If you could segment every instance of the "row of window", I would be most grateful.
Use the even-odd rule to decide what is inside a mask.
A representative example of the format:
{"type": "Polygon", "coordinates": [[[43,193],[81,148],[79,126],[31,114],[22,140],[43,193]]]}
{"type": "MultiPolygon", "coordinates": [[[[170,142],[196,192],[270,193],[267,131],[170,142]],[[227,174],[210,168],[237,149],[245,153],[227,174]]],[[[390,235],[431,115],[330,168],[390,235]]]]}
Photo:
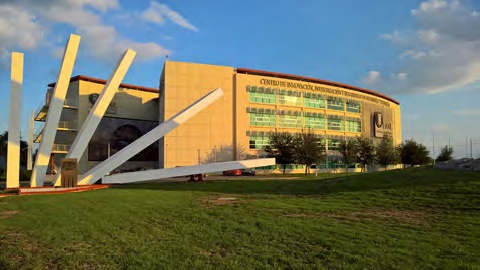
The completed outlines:
{"type": "MultiPolygon", "coordinates": [[[[278,104],[285,105],[296,106],[301,107],[302,105],[306,107],[322,109],[326,108],[331,110],[344,111],[356,113],[361,113],[361,106],[360,102],[351,100],[345,101],[341,98],[335,97],[327,97],[320,95],[305,92],[302,98],[301,92],[281,90],[278,90],[278,104]]],[[[246,87],[249,92],[249,102],[269,104],[276,104],[276,92],[269,88],[260,91],[257,89],[264,89],[251,86],[250,88],[246,87]]]]}
{"type": "MultiPolygon", "coordinates": [[[[304,127],[309,128],[323,130],[327,129],[329,130],[353,132],[361,132],[361,124],[360,119],[352,118],[345,119],[343,116],[330,115],[326,118],[323,114],[306,115],[303,117],[300,115],[293,115],[285,114],[278,116],[278,126],[284,128],[300,128],[304,127]],[[328,126],[326,126],[328,122],[328,126]]],[[[273,110],[271,113],[267,113],[249,112],[250,126],[270,127],[276,127],[276,115],[273,110]]]]}
{"type": "MultiPolygon", "coordinates": [[[[338,162],[342,159],[339,157],[334,160],[332,160],[324,161],[315,165],[312,165],[311,169],[315,168],[320,169],[330,168],[329,169],[345,168],[345,164],[341,163],[343,162],[338,162]]],[[[283,170],[283,165],[272,165],[270,166],[266,166],[254,168],[256,171],[265,170],[277,170],[275,169],[283,170]]],[[[305,168],[305,165],[290,164],[286,166],[286,170],[303,169],[305,168]]]]}
{"type": "MultiPolygon", "coordinates": [[[[269,146],[269,137],[267,136],[251,135],[249,137],[249,148],[252,149],[264,149],[268,144],[269,146]]],[[[329,152],[330,151],[339,151],[340,149],[340,143],[344,140],[343,137],[337,136],[331,136],[327,139],[323,138],[320,139],[320,143],[323,145],[327,144],[329,152]]],[[[353,139],[355,138],[350,138],[353,139]]]]}

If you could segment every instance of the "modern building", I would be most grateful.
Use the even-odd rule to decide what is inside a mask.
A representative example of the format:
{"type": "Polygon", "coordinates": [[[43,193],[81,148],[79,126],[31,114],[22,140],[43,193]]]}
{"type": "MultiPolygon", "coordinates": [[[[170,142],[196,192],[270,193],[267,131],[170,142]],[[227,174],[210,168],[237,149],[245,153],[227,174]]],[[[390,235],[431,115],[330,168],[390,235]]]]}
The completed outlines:
{"type": "MultiPolygon", "coordinates": [[[[378,141],[386,134],[391,135],[395,144],[401,143],[401,122],[399,102],[385,95],[369,90],[340,83],[294,75],[232,67],[180,62],[166,61],[160,80],[159,89],[125,84],[121,84],[78,165],[79,172],[83,173],[216,88],[221,87],[225,93],[221,98],[130,160],[118,169],[135,170],[143,168],[166,168],[266,156],[263,147],[268,144],[270,134],[275,131],[297,133],[311,129],[321,138],[325,145],[327,162],[318,166],[327,168],[344,167],[339,162],[338,144],[341,140],[363,136],[378,141]]],[[[100,79],[83,76],[76,76],[71,78],[53,148],[50,172],[54,172],[64,157],[106,82],[100,79]]],[[[35,121],[45,121],[54,84],[50,84],[44,102],[35,114],[35,121]]],[[[35,142],[41,141],[41,126],[35,136],[35,142]]],[[[302,165],[295,165],[291,169],[303,170],[302,165]]]]}
{"type": "MultiPolygon", "coordinates": [[[[218,101],[164,137],[160,143],[159,167],[172,167],[227,160],[264,155],[263,147],[268,144],[270,134],[275,131],[297,133],[311,129],[323,139],[326,149],[328,164],[318,164],[322,167],[345,166],[339,164],[339,141],[361,135],[378,141],[386,134],[391,135],[395,144],[401,143],[401,119],[399,102],[387,96],[370,90],[335,82],[287,74],[233,67],[166,61],[160,80],[159,121],[162,122],[215,88],[221,87],[225,95],[218,101]]],[[[303,169],[299,164],[291,169],[303,169]]]]}
{"type": "MultiPolygon", "coordinates": [[[[88,147],[78,162],[79,173],[84,173],[158,125],[158,89],[126,84],[121,84],[91,140],[88,147]]],[[[52,150],[50,165],[47,172],[54,173],[67,153],[77,134],[87,117],[89,112],[107,81],[99,79],[80,75],[71,78],[52,150]]],[[[120,169],[158,168],[158,143],[149,147],[122,165],[120,169]]],[[[35,113],[35,121],[42,122],[46,120],[50,101],[55,83],[51,83],[48,87],[44,100],[35,113]]],[[[34,134],[35,142],[38,143],[42,140],[43,122],[34,134]]]]}

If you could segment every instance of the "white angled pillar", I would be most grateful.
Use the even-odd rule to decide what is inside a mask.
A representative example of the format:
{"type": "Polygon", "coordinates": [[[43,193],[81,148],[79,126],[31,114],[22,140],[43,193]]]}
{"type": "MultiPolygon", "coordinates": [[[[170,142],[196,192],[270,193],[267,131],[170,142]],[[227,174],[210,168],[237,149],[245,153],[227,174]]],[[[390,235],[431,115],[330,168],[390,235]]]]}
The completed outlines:
{"type": "Polygon", "coordinates": [[[141,151],[162,137],[166,134],[180,125],[215,101],[223,95],[223,89],[219,88],[209,93],[197,101],[175,115],[171,118],[158,126],[127,146],[83,175],[79,177],[78,185],[88,185],[92,184],[104,176],[112,170],[116,168],[141,151]]]}
{"type": "Polygon", "coordinates": [[[11,69],[10,92],[10,110],[8,136],[7,157],[7,176],[6,188],[19,188],[20,157],[20,137],[21,115],[21,97],[23,78],[23,69],[24,57],[23,53],[13,52],[11,58],[11,69]]]}
{"type": "Polygon", "coordinates": [[[50,158],[54,141],[64,102],[75,61],[80,41],[80,36],[71,34],[66,46],[63,57],[61,66],[48,109],[46,121],[42,135],[42,139],[37,153],[35,163],[30,182],[30,187],[39,187],[43,186],[46,172],[50,158]]]}
{"type": "Polygon", "coordinates": [[[30,119],[28,133],[28,137],[27,160],[27,170],[32,170],[32,155],[34,136],[34,122],[35,112],[33,111],[30,119]]]}
{"type": "Polygon", "coordinates": [[[202,174],[223,171],[229,170],[242,169],[275,165],[275,158],[267,158],[263,159],[258,159],[234,161],[214,163],[205,164],[193,166],[189,166],[174,168],[170,168],[135,172],[116,174],[104,177],[103,182],[105,184],[120,184],[153,181],[168,178],[182,176],[202,174]]]}
{"type": "MultiPolygon", "coordinates": [[[[95,104],[88,115],[71,146],[66,158],[75,158],[79,160],[87,147],[94,133],[106,111],[118,88],[130,66],[135,56],[136,52],[132,50],[127,50],[117,64],[95,104]]],[[[54,181],[55,186],[60,186],[61,183],[60,178],[60,169],[59,169],[54,181]]]]}

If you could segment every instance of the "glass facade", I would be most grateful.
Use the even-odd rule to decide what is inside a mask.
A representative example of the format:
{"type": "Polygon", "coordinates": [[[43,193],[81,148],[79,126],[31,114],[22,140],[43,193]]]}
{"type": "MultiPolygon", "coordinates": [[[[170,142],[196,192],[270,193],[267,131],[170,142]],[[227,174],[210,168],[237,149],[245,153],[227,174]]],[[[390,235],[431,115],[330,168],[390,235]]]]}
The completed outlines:
{"type": "Polygon", "coordinates": [[[283,114],[281,113],[279,116],[279,127],[299,128],[302,128],[302,119],[301,112],[298,111],[294,112],[290,111],[283,114]]]}
{"type": "Polygon", "coordinates": [[[250,102],[260,103],[271,104],[275,104],[276,102],[276,89],[252,86],[247,86],[247,90],[249,93],[249,98],[250,102]]]}
{"type": "Polygon", "coordinates": [[[328,150],[331,151],[338,151],[340,150],[340,146],[339,148],[341,142],[344,138],[340,136],[328,136],[327,143],[328,141],[328,150]]]}
{"type": "Polygon", "coordinates": [[[276,117],[275,110],[267,109],[247,108],[247,112],[249,115],[249,122],[251,126],[275,127],[276,125],[276,117]]]}
{"type": "Polygon", "coordinates": [[[345,109],[345,104],[342,98],[334,97],[328,97],[327,100],[327,108],[331,110],[344,111],[345,109]]]}
{"type": "Polygon", "coordinates": [[[360,113],[361,111],[361,106],[360,102],[351,100],[350,100],[346,102],[346,110],[347,112],[360,113]]]}
{"type": "Polygon", "coordinates": [[[333,115],[329,115],[328,118],[328,130],[345,131],[345,123],[344,118],[343,116],[333,115]]]}
{"type": "Polygon", "coordinates": [[[325,108],[325,100],[323,95],[314,94],[306,92],[305,94],[304,92],[304,105],[305,107],[314,108],[325,108]]]}
{"type": "Polygon", "coordinates": [[[279,90],[278,93],[279,93],[278,98],[278,103],[282,105],[286,105],[302,107],[302,100],[301,93],[296,91],[286,90],[279,90]]]}
{"type": "Polygon", "coordinates": [[[267,136],[260,136],[256,135],[258,136],[249,136],[249,148],[252,149],[264,149],[265,146],[269,145],[269,137],[267,136]]]}
{"type": "Polygon", "coordinates": [[[304,115],[304,123],[306,128],[318,129],[325,130],[326,126],[325,116],[323,114],[306,112],[304,115]]]}
{"type": "Polygon", "coordinates": [[[357,118],[347,118],[346,121],[347,131],[350,132],[361,132],[361,120],[357,118]]]}
{"type": "MultiPolygon", "coordinates": [[[[297,111],[280,110],[274,109],[258,108],[246,108],[249,115],[249,122],[251,126],[266,127],[297,128],[303,128],[317,130],[325,130],[358,133],[362,133],[362,124],[360,118],[354,117],[346,117],[343,115],[327,114],[323,109],[331,110],[341,112],[355,113],[360,114],[362,109],[362,104],[359,100],[346,99],[341,97],[331,96],[305,91],[298,91],[259,86],[250,86],[246,88],[251,103],[258,103],[274,105],[283,105],[309,108],[310,112],[301,111],[300,107],[297,111]],[[314,111],[318,108],[318,112],[314,111]]],[[[268,136],[250,136],[250,149],[261,149],[268,144],[268,136]]]]}

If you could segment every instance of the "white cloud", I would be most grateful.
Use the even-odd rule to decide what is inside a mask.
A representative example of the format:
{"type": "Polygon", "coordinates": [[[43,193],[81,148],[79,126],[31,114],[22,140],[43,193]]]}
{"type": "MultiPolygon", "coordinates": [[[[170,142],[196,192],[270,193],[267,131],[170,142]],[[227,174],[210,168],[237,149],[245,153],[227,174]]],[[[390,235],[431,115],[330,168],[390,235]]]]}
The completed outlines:
{"type": "Polygon", "coordinates": [[[397,80],[401,81],[405,81],[407,79],[408,75],[405,73],[399,73],[395,75],[397,80]]]}
{"type": "Polygon", "coordinates": [[[380,82],[381,80],[381,75],[379,71],[373,70],[368,73],[368,74],[363,80],[364,83],[368,85],[372,85],[380,82]]]}
{"type": "Polygon", "coordinates": [[[394,43],[401,43],[405,41],[405,37],[404,34],[397,30],[391,34],[385,33],[380,35],[380,38],[386,40],[388,40],[394,43]]]}
{"type": "Polygon", "coordinates": [[[422,13],[427,13],[432,12],[439,9],[446,7],[448,4],[449,3],[445,0],[429,0],[421,3],[418,9],[411,10],[413,15],[418,15],[422,13]]]}
{"type": "Polygon", "coordinates": [[[381,34],[380,38],[388,41],[394,46],[402,51],[392,69],[381,71],[385,73],[402,74],[401,77],[395,76],[384,78],[380,81],[375,81],[369,86],[379,88],[383,91],[396,92],[423,93],[436,93],[464,88],[470,86],[480,78],[480,18],[477,10],[463,2],[455,0],[429,0],[421,3],[417,9],[412,10],[411,14],[415,22],[415,28],[408,30],[396,30],[391,34],[381,34]]]}
{"type": "Polygon", "coordinates": [[[184,28],[194,31],[198,32],[200,30],[192,24],[179,13],[173,10],[165,4],[161,4],[151,0],[149,8],[142,13],[141,17],[146,21],[158,24],[164,24],[165,20],[165,17],[169,19],[172,22],[184,28]]]}
{"type": "MultiPolygon", "coordinates": [[[[99,59],[117,59],[128,47],[137,50],[137,58],[144,59],[150,59],[160,57],[170,53],[167,49],[158,44],[151,42],[136,42],[122,36],[114,26],[106,24],[102,21],[102,15],[108,11],[119,7],[118,0],[52,0],[48,1],[26,0],[13,1],[9,0],[0,1],[0,49],[10,49],[17,45],[24,49],[32,49],[38,47],[45,38],[42,25],[54,26],[59,25],[65,25],[74,28],[76,32],[82,36],[81,47],[85,46],[90,54],[99,59]]],[[[53,48],[53,55],[61,55],[58,48],[53,48]]]]}
{"type": "Polygon", "coordinates": [[[150,2],[150,7],[144,11],[141,15],[141,16],[144,20],[158,24],[163,24],[165,21],[164,16],[163,16],[160,4],[156,3],[158,2],[150,2]]]}
{"type": "Polygon", "coordinates": [[[8,4],[4,5],[0,5],[0,51],[6,52],[9,48],[30,49],[37,47],[43,38],[43,27],[38,24],[35,19],[35,15],[33,13],[14,5],[8,4]]]}

